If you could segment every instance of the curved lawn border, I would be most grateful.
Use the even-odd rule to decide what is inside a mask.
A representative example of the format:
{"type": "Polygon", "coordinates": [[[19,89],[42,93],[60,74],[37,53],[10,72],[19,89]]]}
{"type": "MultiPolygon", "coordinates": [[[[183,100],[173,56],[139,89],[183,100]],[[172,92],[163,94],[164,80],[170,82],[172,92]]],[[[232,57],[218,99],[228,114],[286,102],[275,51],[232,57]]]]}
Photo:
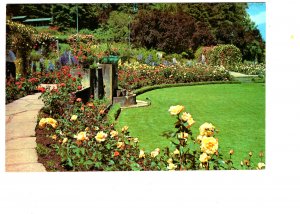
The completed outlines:
{"type": "Polygon", "coordinates": [[[158,85],[148,86],[138,89],[134,91],[134,94],[139,95],[144,93],[150,91],[157,89],[168,88],[174,87],[189,86],[201,85],[218,84],[241,84],[241,82],[239,81],[209,81],[205,82],[196,82],[184,83],[168,84],[164,84],[158,85]]]}

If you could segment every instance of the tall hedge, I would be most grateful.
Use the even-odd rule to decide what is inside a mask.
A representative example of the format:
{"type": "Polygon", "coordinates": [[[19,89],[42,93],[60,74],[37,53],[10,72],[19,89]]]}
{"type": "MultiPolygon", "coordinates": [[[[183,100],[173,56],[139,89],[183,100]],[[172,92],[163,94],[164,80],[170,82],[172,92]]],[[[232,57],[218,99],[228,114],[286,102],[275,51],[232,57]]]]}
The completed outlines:
{"type": "Polygon", "coordinates": [[[242,60],[242,54],[240,50],[240,49],[235,46],[230,44],[231,45],[218,45],[213,48],[209,51],[208,51],[206,55],[207,61],[208,64],[213,65],[219,66],[223,66],[227,69],[230,69],[237,64],[239,64],[242,60]]]}

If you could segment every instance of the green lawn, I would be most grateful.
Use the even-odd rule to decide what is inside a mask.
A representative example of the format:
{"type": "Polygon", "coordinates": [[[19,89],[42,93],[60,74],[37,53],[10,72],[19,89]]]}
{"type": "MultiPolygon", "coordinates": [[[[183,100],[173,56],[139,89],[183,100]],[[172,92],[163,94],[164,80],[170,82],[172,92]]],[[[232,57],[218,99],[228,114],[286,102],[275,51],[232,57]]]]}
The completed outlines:
{"type": "Polygon", "coordinates": [[[149,152],[158,147],[162,148],[170,144],[169,140],[161,136],[163,131],[171,130],[175,130],[173,125],[176,118],[171,116],[168,111],[169,107],[173,105],[181,105],[185,106],[185,111],[190,113],[196,122],[192,128],[194,138],[199,134],[199,126],[205,122],[209,122],[213,124],[219,132],[215,135],[219,140],[219,145],[222,153],[226,156],[230,149],[234,149],[235,153],[233,157],[234,163],[239,165],[240,161],[248,156],[249,151],[253,151],[253,159],[256,163],[259,160],[258,153],[265,150],[265,84],[261,83],[250,83],[246,84],[225,84],[190,86],[160,89],[144,93],[136,98],[140,100],[151,99],[151,106],[147,107],[127,109],[122,110],[118,122],[118,128],[128,125],[132,136],[140,138],[140,147],[149,152]]]}

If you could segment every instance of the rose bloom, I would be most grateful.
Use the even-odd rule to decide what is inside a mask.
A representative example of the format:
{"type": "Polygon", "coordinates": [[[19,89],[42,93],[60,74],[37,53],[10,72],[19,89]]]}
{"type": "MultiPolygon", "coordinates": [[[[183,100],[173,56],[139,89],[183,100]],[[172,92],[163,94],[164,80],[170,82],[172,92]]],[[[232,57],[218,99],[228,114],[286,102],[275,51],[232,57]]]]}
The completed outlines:
{"type": "Polygon", "coordinates": [[[113,138],[117,136],[118,136],[118,132],[114,130],[113,129],[110,133],[111,137],[113,138]]]}
{"type": "Polygon", "coordinates": [[[145,154],[143,150],[140,150],[139,157],[140,158],[145,158],[145,154]]]}
{"type": "Polygon", "coordinates": [[[184,111],[181,117],[181,118],[183,121],[187,121],[193,117],[189,114],[190,113],[185,112],[184,111]]]}
{"type": "Polygon", "coordinates": [[[53,135],[51,138],[54,140],[58,139],[57,138],[57,135],[53,135]]]}
{"type": "Polygon", "coordinates": [[[209,161],[210,157],[210,155],[209,157],[206,153],[202,153],[200,156],[199,160],[201,161],[199,162],[205,163],[209,161]]]}
{"type": "Polygon", "coordinates": [[[189,127],[191,127],[195,122],[193,118],[191,118],[187,120],[188,126],[189,127]]]}
{"type": "Polygon", "coordinates": [[[257,169],[264,169],[265,168],[265,164],[261,162],[259,162],[258,165],[257,169]]]}
{"type": "Polygon", "coordinates": [[[70,120],[73,121],[77,120],[78,116],[76,115],[72,115],[70,120]]]}
{"type": "Polygon", "coordinates": [[[79,141],[83,141],[88,139],[86,135],[86,132],[80,132],[76,137],[77,140],[79,141]]]}
{"type": "Polygon", "coordinates": [[[124,142],[117,142],[117,148],[122,148],[126,145],[125,144],[124,142]]]}
{"type": "Polygon", "coordinates": [[[95,138],[97,142],[102,142],[106,140],[107,136],[107,134],[102,131],[101,131],[99,132],[98,132],[95,138]]]}
{"type": "Polygon", "coordinates": [[[209,137],[213,136],[215,127],[210,123],[205,122],[205,123],[201,125],[199,129],[200,133],[200,135],[209,137]]]}
{"type": "Polygon", "coordinates": [[[157,148],[155,150],[151,152],[151,157],[153,157],[153,158],[157,156],[159,154],[160,150],[161,149],[157,148]]]}
{"type": "Polygon", "coordinates": [[[45,127],[47,123],[47,119],[46,118],[42,118],[39,123],[39,127],[42,128],[44,128],[45,127]]]}
{"type": "Polygon", "coordinates": [[[178,149],[177,149],[172,153],[175,155],[179,155],[180,153],[178,149]]]}
{"type": "Polygon", "coordinates": [[[76,100],[77,102],[81,102],[83,100],[81,98],[77,98],[76,100]]]}
{"type": "Polygon", "coordinates": [[[119,156],[120,153],[117,151],[114,152],[114,157],[119,156]]]}
{"type": "Polygon", "coordinates": [[[58,123],[55,119],[51,118],[47,118],[47,123],[51,125],[54,129],[58,126],[58,123]]]}
{"type": "Polygon", "coordinates": [[[202,139],[201,147],[201,151],[206,153],[209,154],[215,154],[213,153],[217,152],[218,148],[218,141],[213,137],[207,137],[202,139]]]}
{"type": "Polygon", "coordinates": [[[124,126],[121,130],[123,131],[121,132],[126,132],[127,131],[129,127],[128,126],[124,126]]]}
{"type": "Polygon", "coordinates": [[[168,165],[169,164],[173,163],[172,157],[171,159],[170,157],[167,161],[168,165]]]}
{"type": "Polygon", "coordinates": [[[167,168],[168,170],[173,171],[177,168],[177,165],[173,164],[174,163],[169,163],[169,164],[167,168]]]}
{"type": "Polygon", "coordinates": [[[196,139],[197,143],[201,143],[203,139],[204,137],[205,139],[205,136],[199,135],[197,137],[197,141],[196,139]]]}
{"type": "Polygon", "coordinates": [[[138,143],[139,141],[139,139],[137,138],[135,138],[133,139],[134,143],[138,143]]]}
{"type": "Polygon", "coordinates": [[[184,106],[178,105],[174,106],[171,106],[168,111],[169,111],[171,115],[177,115],[184,110],[184,106]]]}
{"type": "Polygon", "coordinates": [[[64,138],[62,142],[62,143],[66,143],[68,140],[68,138],[64,138]]]}

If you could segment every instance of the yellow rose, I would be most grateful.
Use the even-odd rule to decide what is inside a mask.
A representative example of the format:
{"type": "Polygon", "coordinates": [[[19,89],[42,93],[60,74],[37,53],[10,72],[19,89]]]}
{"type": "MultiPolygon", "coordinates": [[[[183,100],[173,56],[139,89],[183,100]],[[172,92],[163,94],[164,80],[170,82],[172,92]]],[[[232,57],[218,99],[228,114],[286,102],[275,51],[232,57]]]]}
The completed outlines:
{"type": "Polygon", "coordinates": [[[123,142],[117,142],[117,148],[121,148],[125,146],[125,143],[123,142]]]}
{"type": "Polygon", "coordinates": [[[190,113],[185,112],[184,111],[181,117],[181,118],[183,121],[187,121],[193,117],[189,114],[190,113]]]}
{"type": "Polygon", "coordinates": [[[66,143],[68,140],[68,138],[64,138],[62,142],[62,143],[66,143]]]}
{"type": "Polygon", "coordinates": [[[47,119],[46,118],[42,118],[39,123],[39,127],[42,128],[44,128],[45,127],[47,123],[47,119]]]}
{"type": "Polygon", "coordinates": [[[51,125],[54,129],[58,126],[58,123],[55,119],[51,118],[47,118],[47,123],[51,125]]]}
{"type": "Polygon", "coordinates": [[[201,143],[203,139],[204,137],[205,139],[205,136],[199,135],[198,134],[196,142],[197,141],[199,143],[201,143]]]}
{"type": "Polygon", "coordinates": [[[107,136],[107,134],[102,131],[100,131],[100,133],[99,131],[95,137],[96,141],[98,142],[102,142],[106,140],[107,136]]]}
{"type": "Polygon", "coordinates": [[[200,133],[200,135],[209,137],[213,136],[215,128],[211,123],[209,123],[205,122],[205,123],[201,125],[199,129],[200,133]]]}
{"type": "Polygon", "coordinates": [[[53,135],[51,138],[54,140],[58,139],[57,138],[57,135],[53,135]]]}
{"type": "Polygon", "coordinates": [[[78,141],[83,141],[88,139],[86,135],[86,132],[80,132],[80,134],[79,132],[77,136],[75,136],[78,141]]]}
{"type": "Polygon", "coordinates": [[[187,120],[188,126],[189,129],[195,122],[193,118],[190,118],[187,120]]]}
{"type": "Polygon", "coordinates": [[[199,161],[200,159],[200,162],[204,163],[209,161],[210,157],[210,155],[209,157],[206,153],[202,153],[200,156],[199,161]]]}
{"type": "Polygon", "coordinates": [[[76,115],[72,115],[71,119],[69,120],[73,121],[76,121],[78,116],[76,115]]]}
{"type": "Polygon", "coordinates": [[[177,115],[184,110],[184,106],[178,105],[174,106],[171,106],[168,111],[169,111],[171,115],[177,115]]]}
{"type": "Polygon", "coordinates": [[[172,153],[175,155],[179,155],[180,153],[178,149],[177,149],[172,153]]]}
{"type": "Polygon", "coordinates": [[[140,158],[145,158],[145,154],[143,150],[140,150],[139,157],[140,158]]]}
{"type": "Polygon", "coordinates": [[[150,157],[154,157],[153,158],[157,156],[159,154],[160,150],[161,149],[157,148],[153,151],[152,151],[150,155],[152,156],[150,157]]]}
{"type": "Polygon", "coordinates": [[[172,164],[173,162],[172,158],[169,158],[167,161],[168,164],[172,164]]]}
{"type": "Polygon", "coordinates": [[[113,129],[110,133],[110,136],[113,138],[117,136],[118,136],[118,132],[114,130],[113,129]]]}
{"type": "Polygon", "coordinates": [[[177,168],[177,165],[173,164],[174,163],[169,163],[169,164],[167,168],[168,170],[173,171],[177,168]]]}
{"type": "Polygon", "coordinates": [[[128,126],[124,126],[122,129],[122,132],[127,132],[127,131],[129,127],[128,126]]]}
{"type": "Polygon", "coordinates": [[[264,169],[265,168],[265,164],[261,162],[259,162],[258,165],[257,169],[264,169]]]}
{"type": "Polygon", "coordinates": [[[218,141],[213,137],[206,137],[202,139],[201,147],[201,151],[206,153],[209,154],[214,154],[218,149],[218,141]]]}

